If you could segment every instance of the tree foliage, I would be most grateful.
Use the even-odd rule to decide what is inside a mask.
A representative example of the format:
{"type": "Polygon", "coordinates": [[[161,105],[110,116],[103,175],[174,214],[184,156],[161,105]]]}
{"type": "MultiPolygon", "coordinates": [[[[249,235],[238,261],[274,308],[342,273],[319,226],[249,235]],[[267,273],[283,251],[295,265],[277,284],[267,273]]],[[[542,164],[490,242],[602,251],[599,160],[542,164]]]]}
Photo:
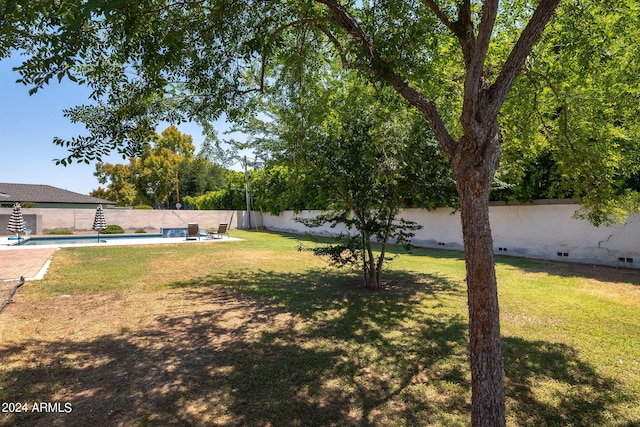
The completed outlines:
{"type": "MultiPolygon", "coordinates": [[[[405,245],[421,226],[400,217],[400,209],[410,203],[418,203],[429,208],[451,204],[454,192],[452,179],[448,167],[427,128],[418,133],[410,124],[409,113],[390,108],[378,99],[359,92],[346,94],[343,99],[338,97],[317,134],[309,137],[299,156],[320,189],[327,194],[330,212],[305,223],[311,226],[326,222],[333,227],[342,222],[349,232],[356,234],[341,237],[341,242],[329,251],[344,249],[362,270],[365,287],[380,288],[383,264],[386,258],[386,248],[389,241],[405,245]],[[373,242],[380,243],[379,253],[374,253],[373,242]]],[[[367,89],[357,88],[354,92],[367,89]]]]}
{"type": "Polygon", "coordinates": [[[304,210],[320,210],[328,208],[328,203],[322,192],[318,187],[317,182],[312,175],[281,162],[273,162],[263,168],[250,171],[249,188],[253,210],[270,213],[276,215],[285,210],[291,210],[297,212],[304,210]]]}
{"type": "MultiPolygon", "coordinates": [[[[69,148],[70,156],[61,162],[98,160],[111,149],[138,156],[160,120],[176,121],[193,119],[206,126],[223,111],[238,121],[257,108],[258,95],[279,92],[282,76],[312,84],[317,74],[337,69],[323,58],[334,58],[346,66],[394,87],[404,97],[415,97],[414,87],[434,104],[418,102],[421,113],[437,107],[435,128],[444,140],[444,128],[454,140],[464,133],[460,120],[470,47],[460,43],[461,35],[475,30],[472,42],[478,41],[483,2],[388,2],[383,6],[368,1],[342,6],[333,1],[252,2],[183,2],[180,7],[170,2],[147,0],[124,5],[117,2],[44,1],[4,3],[3,27],[4,56],[16,45],[31,55],[21,68],[22,81],[37,91],[53,79],[71,78],[91,86],[96,103],[66,110],[70,119],[88,125],[90,136],[55,142],[69,148]]],[[[503,159],[498,179],[512,190],[502,191],[497,198],[525,200],[536,194],[545,198],[564,194],[578,198],[594,213],[588,217],[598,223],[619,220],[634,199],[635,159],[627,155],[636,132],[634,83],[638,66],[632,41],[637,39],[637,4],[630,1],[607,1],[596,4],[570,1],[563,3],[544,38],[524,63],[524,71],[502,113],[503,159]],[[547,173],[534,170],[550,163],[554,183],[548,191],[534,191],[526,181],[547,173]],[[592,123],[599,123],[597,134],[592,133],[592,123]]],[[[514,2],[495,7],[492,37],[486,47],[485,68],[487,83],[500,83],[510,70],[501,69],[524,28],[533,6],[526,2],[514,2]]],[[[280,92],[284,100],[297,94],[280,92]]]]}
{"type": "Polygon", "coordinates": [[[638,148],[640,137],[640,117],[635,112],[640,104],[640,93],[637,82],[640,63],[634,41],[639,39],[638,19],[640,8],[637,2],[624,1],[589,3],[569,1],[564,3],[539,44],[529,57],[502,114],[503,152],[500,179],[515,185],[512,194],[516,199],[570,197],[580,200],[584,206],[581,215],[596,224],[619,222],[639,208],[638,189],[635,182],[640,166],[638,148]]]}
{"type": "MultiPolygon", "coordinates": [[[[301,219],[307,226],[316,227],[328,222],[333,228],[340,223],[346,226],[347,234],[339,237],[336,245],[314,248],[315,253],[328,256],[337,265],[354,265],[362,270],[365,287],[380,288],[382,272],[388,241],[405,244],[420,226],[399,217],[401,207],[414,206],[432,208],[455,204],[455,186],[450,169],[443,154],[424,120],[414,111],[407,109],[387,87],[378,87],[352,73],[342,73],[338,79],[327,70],[320,71],[317,66],[313,72],[313,81],[294,79],[295,75],[282,75],[278,83],[279,93],[266,95],[261,101],[262,110],[270,112],[266,121],[250,116],[240,129],[253,136],[247,144],[266,160],[270,173],[266,198],[276,196],[270,208],[281,208],[295,196],[302,202],[310,203],[327,211],[313,219],[301,219]],[[282,165],[295,172],[284,176],[282,165]],[[380,243],[380,252],[374,251],[374,242],[380,243]],[[309,196],[317,198],[315,204],[309,200],[309,196]]],[[[311,63],[299,66],[313,67],[311,63]]]]}
{"type": "MultiPolygon", "coordinates": [[[[404,197],[412,194],[401,190],[409,190],[412,177],[403,172],[401,164],[408,159],[391,150],[400,148],[383,142],[388,140],[375,141],[373,126],[365,111],[359,111],[359,117],[345,118],[317,140],[312,139],[307,151],[302,155],[311,168],[310,172],[318,186],[330,194],[332,202],[329,207],[330,213],[320,215],[312,220],[300,220],[311,228],[328,222],[333,228],[338,224],[345,224],[348,233],[356,232],[355,236],[349,235],[332,250],[343,250],[362,268],[365,287],[380,288],[386,245],[391,238],[403,244],[414,234],[410,231],[420,228],[417,224],[404,221],[396,221],[404,197]],[[374,254],[373,245],[375,240],[382,245],[379,255],[374,254]],[[360,241],[359,247],[353,245],[354,238],[360,241]]],[[[316,253],[323,254],[326,249],[317,249],[316,253]]]]}
{"type": "Polygon", "coordinates": [[[170,126],[159,135],[155,135],[144,146],[139,157],[131,157],[129,164],[97,163],[95,175],[100,183],[108,185],[106,189],[99,189],[93,193],[98,194],[123,206],[146,204],[158,207],[175,205],[178,201],[176,190],[181,196],[197,195],[210,190],[220,188],[224,182],[223,169],[200,157],[193,156],[195,148],[189,135],[183,135],[175,126],[170,126]]]}
{"type": "Polygon", "coordinates": [[[106,186],[106,188],[101,187],[91,192],[91,196],[100,197],[115,202],[119,206],[131,206],[142,202],[138,196],[135,184],[133,169],[131,165],[102,163],[97,163],[94,174],[97,178],[99,183],[106,186]]]}
{"type": "Polygon", "coordinates": [[[199,210],[242,210],[246,209],[245,189],[245,180],[243,172],[236,172],[227,170],[224,174],[224,186],[216,190],[208,191],[202,194],[185,196],[184,201],[186,205],[199,210]]]}

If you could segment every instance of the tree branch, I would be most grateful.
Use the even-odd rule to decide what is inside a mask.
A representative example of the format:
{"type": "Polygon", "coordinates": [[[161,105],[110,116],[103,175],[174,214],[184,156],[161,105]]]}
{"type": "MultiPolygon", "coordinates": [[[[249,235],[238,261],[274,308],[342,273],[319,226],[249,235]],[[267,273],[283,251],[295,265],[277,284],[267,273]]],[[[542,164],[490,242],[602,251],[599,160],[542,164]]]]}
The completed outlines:
{"type": "Polygon", "coordinates": [[[466,67],[468,69],[474,57],[475,47],[476,42],[475,38],[473,20],[472,18],[470,1],[466,0],[459,5],[458,18],[452,25],[451,30],[458,39],[460,43],[466,67]]]}
{"type": "Polygon", "coordinates": [[[391,84],[396,91],[421,112],[430,123],[436,137],[447,154],[451,155],[455,150],[457,143],[450,135],[435,105],[432,101],[410,85],[400,76],[396,74],[386,62],[377,57],[374,44],[371,39],[362,28],[336,0],[314,0],[317,2],[326,5],[333,17],[336,24],[341,27],[360,44],[369,63],[371,73],[391,84]]]}
{"type": "Polygon", "coordinates": [[[375,56],[375,48],[372,40],[360,26],[336,0],[314,0],[317,2],[327,6],[335,22],[347,32],[352,37],[359,43],[365,54],[366,58],[371,62],[375,56]]]}
{"type": "Polygon", "coordinates": [[[551,18],[561,0],[541,0],[524,30],[521,34],[510,54],[505,62],[497,79],[491,86],[488,93],[488,102],[486,114],[497,115],[525,61],[533,47],[540,37],[546,25],[551,18]]]}
{"type": "MultiPolygon", "coordinates": [[[[566,102],[561,101],[561,105],[563,117],[562,130],[563,135],[568,145],[573,152],[578,152],[569,134],[569,123],[568,110],[569,108],[566,102]]],[[[550,78],[542,73],[532,70],[528,73],[524,75],[528,76],[530,75],[535,75],[543,79],[544,81],[551,90],[556,98],[556,99],[560,100],[562,99],[561,95],[559,91],[553,84],[550,78]]],[[[544,122],[542,116],[539,112],[538,114],[541,120],[543,126],[549,135],[551,135],[551,132],[547,130],[548,128],[544,122]]]]}
{"type": "Polygon", "coordinates": [[[423,0],[426,5],[431,9],[436,16],[447,28],[451,29],[453,28],[453,24],[449,17],[441,10],[434,0],[423,0]]]}
{"type": "Polygon", "coordinates": [[[276,36],[283,32],[285,30],[293,26],[301,24],[307,24],[319,22],[324,22],[328,20],[328,18],[305,18],[299,20],[293,21],[283,25],[275,29],[269,38],[270,41],[274,40],[276,36]]]}
{"type": "Polygon", "coordinates": [[[466,37],[469,39],[463,43],[463,50],[467,49],[470,52],[465,52],[465,58],[468,57],[467,67],[464,88],[464,96],[462,116],[468,119],[475,119],[475,113],[478,109],[478,103],[480,100],[479,94],[487,83],[484,74],[484,66],[498,10],[498,0],[488,0],[484,2],[482,10],[482,17],[478,29],[478,35],[476,40],[473,35],[473,23],[466,21],[471,19],[470,10],[465,13],[464,17],[465,26],[468,27],[466,31],[466,37]]]}
{"type": "Polygon", "coordinates": [[[418,109],[429,122],[436,137],[440,143],[444,151],[451,157],[456,149],[457,143],[449,133],[444,122],[435,105],[432,101],[410,85],[399,76],[393,75],[390,80],[390,82],[396,91],[412,105],[418,109]]]}
{"type": "Polygon", "coordinates": [[[486,0],[482,9],[482,17],[478,29],[478,33],[475,45],[474,55],[472,60],[471,67],[474,77],[474,79],[479,80],[482,76],[484,64],[491,39],[498,11],[498,0],[486,0]]]}
{"type": "Polygon", "coordinates": [[[324,26],[319,26],[320,30],[326,35],[329,40],[334,46],[337,51],[341,61],[342,67],[346,69],[354,67],[349,62],[345,54],[344,55],[344,50],[338,39],[324,26]]]}

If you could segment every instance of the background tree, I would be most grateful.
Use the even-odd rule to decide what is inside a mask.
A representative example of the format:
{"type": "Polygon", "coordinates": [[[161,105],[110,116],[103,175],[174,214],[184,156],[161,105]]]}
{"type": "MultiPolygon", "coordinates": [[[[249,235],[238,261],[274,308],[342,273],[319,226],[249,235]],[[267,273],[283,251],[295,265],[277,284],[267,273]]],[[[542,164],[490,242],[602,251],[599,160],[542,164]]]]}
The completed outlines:
{"type": "Polygon", "coordinates": [[[177,188],[179,179],[178,168],[183,161],[192,159],[195,151],[191,136],[181,134],[175,126],[171,126],[164,130],[148,149],[144,151],[137,162],[133,162],[133,169],[136,176],[136,185],[140,194],[153,201],[154,206],[160,206],[164,204],[172,206],[179,202],[177,192],[177,188]],[[172,201],[168,200],[172,192],[174,197],[172,201]]]}
{"type": "Polygon", "coordinates": [[[223,188],[217,190],[209,191],[203,194],[196,196],[185,196],[184,202],[187,206],[202,210],[246,210],[245,185],[245,173],[227,170],[225,173],[224,181],[225,183],[223,188]]]}
{"type": "Polygon", "coordinates": [[[138,194],[135,187],[133,171],[131,165],[102,163],[100,162],[96,164],[96,170],[94,174],[97,178],[100,184],[106,185],[106,188],[100,187],[90,193],[92,196],[101,197],[114,202],[119,206],[131,206],[138,203],[138,194]]]}
{"type": "Polygon", "coordinates": [[[282,161],[268,162],[264,168],[250,170],[250,193],[253,209],[259,211],[276,215],[285,210],[291,210],[297,212],[304,210],[319,210],[328,208],[327,202],[318,188],[314,177],[297,168],[293,168],[282,161]]]}
{"type": "Polygon", "coordinates": [[[127,165],[121,164],[97,163],[95,175],[101,184],[107,184],[106,189],[97,190],[102,196],[123,206],[142,204],[161,206],[168,205],[174,206],[178,201],[176,197],[176,179],[180,196],[197,196],[205,192],[224,188],[226,173],[224,168],[213,164],[202,156],[194,156],[194,147],[191,136],[180,133],[176,127],[170,126],[159,135],[154,136],[141,151],[140,157],[132,157],[127,165]]]}
{"type": "Polygon", "coordinates": [[[548,148],[540,148],[540,150],[532,150],[525,153],[508,146],[504,151],[501,167],[497,172],[497,176],[492,193],[492,200],[528,202],[540,199],[549,199],[570,198],[574,195],[572,189],[564,185],[560,169],[551,152],[548,148]],[[509,157],[510,161],[506,161],[505,157],[509,157]]]}
{"type": "Polygon", "coordinates": [[[622,1],[605,1],[592,4],[580,2],[564,2],[555,19],[525,63],[521,78],[516,81],[512,96],[506,101],[501,120],[503,138],[502,179],[513,182],[520,197],[541,196],[546,198],[573,197],[581,201],[582,209],[578,215],[597,225],[622,221],[639,207],[638,188],[633,184],[640,167],[638,148],[640,133],[638,76],[640,61],[631,41],[640,39],[638,20],[640,9],[638,2],[622,1]]]}
{"type": "MultiPolygon", "coordinates": [[[[155,123],[195,118],[206,125],[224,110],[233,121],[255,107],[253,96],[265,91],[276,74],[295,69],[307,52],[315,59],[334,54],[346,68],[352,68],[371,79],[388,85],[425,117],[452,165],[459,195],[468,284],[473,425],[505,425],[498,301],[488,206],[491,185],[499,162],[501,142],[498,114],[560,1],[548,0],[500,3],[496,0],[475,1],[369,2],[308,1],[184,2],[177,4],[149,0],[133,3],[87,3],[79,1],[53,2],[31,30],[33,44],[27,47],[32,56],[22,68],[24,82],[38,88],[54,77],[84,78],[95,91],[96,105],[67,111],[72,120],[87,122],[92,136],[56,142],[71,149],[69,159],[91,160],[112,149],[135,154],[155,123]]],[[[593,18],[595,13],[607,16],[626,15],[637,24],[639,6],[633,1],[603,2],[601,8],[589,3],[569,1],[556,21],[578,45],[592,36],[606,21],[595,19],[596,28],[581,27],[577,19],[593,18]]],[[[592,205],[606,205],[609,193],[591,185],[581,197],[592,205]]],[[[596,138],[591,144],[606,157],[626,156],[623,149],[596,138]]],[[[588,165],[584,150],[570,148],[575,138],[566,139],[561,153],[581,159],[576,164],[588,165]]],[[[586,170],[595,181],[609,187],[615,175],[596,168],[586,170]]],[[[623,28],[604,43],[620,40],[620,47],[631,46],[623,28]]],[[[561,133],[571,132],[571,126],[559,125],[561,133]]],[[[599,111],[584,108],[581,114],[594,114],[599,111]]],[[[531,126],[521,131],[539,131],[531,126]]]]}
{"type": "Polygon", "coordinates": [[[213,190],[223,188],[225,183],[226,171],[223,167],[213,163],[199,155],[198,155],[191,160],[185,159],[178,165],[179,183],[179,189],[181,197],[193,196],[197,196],[213,190]]]}

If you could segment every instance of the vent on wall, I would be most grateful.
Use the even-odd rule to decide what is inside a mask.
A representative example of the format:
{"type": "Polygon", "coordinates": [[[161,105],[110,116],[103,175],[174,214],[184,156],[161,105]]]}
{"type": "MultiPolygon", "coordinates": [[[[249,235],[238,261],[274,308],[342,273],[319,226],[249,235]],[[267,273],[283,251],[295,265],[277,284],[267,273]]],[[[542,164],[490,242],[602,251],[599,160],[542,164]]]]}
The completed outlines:
{"type": "Polygon", "coordinates": [[[438,245],[441,246],[445,246],[445,243],[443,242],[438,242],[438,245]]]}
{"type": "Polygon", "coordinates": [[[498,251],[503,252],[505,252],[509,250],[505,247],[500,247],[499,246],[498,251]]]}
{"type": "Polygon", "coordinates": [[[619,262],[626,263],[632,263],[634,262],[633,258],[627,257],[619,257],[618,260],[619,262]]]}
{"type": "Polygon", "coordinates": [[[569,255],[569,253],[567,252],[557,252],[557,256],[560,257],[568,257],[569,255]]]}

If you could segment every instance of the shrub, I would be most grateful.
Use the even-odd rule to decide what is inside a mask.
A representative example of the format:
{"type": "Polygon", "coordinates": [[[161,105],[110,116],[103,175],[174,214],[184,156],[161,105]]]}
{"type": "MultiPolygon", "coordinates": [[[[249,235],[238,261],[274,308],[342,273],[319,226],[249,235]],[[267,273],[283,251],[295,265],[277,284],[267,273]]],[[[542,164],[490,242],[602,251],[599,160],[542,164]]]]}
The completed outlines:
{"type": "Polygon", "coordinates": [[[134,207],[134,210],[153,210],[153,207],[148,205],[138,205],[134,207]]]}
{"type": "Polygon", "coordinates": [[[53,230],[45,232],[44,234],[49,235],[69,235],[73,234],[73,232],[69,230],[65,229],[55,229],[57,230],[53,230]]]}
{"type": "Polygon", "coordinates": [[[146,232],[146,230],[144,229],[140,229],[142,228],[138,229],[134,232],[137,234],[145,234],[146,232]]]}
{"type": "Polygon", "coordinates": [[[124,229],[121,226],[113,224],[112,225],[108,225],[106,229],[101,232],[103,234],[121,234],[125,233],[124,229]]]}

